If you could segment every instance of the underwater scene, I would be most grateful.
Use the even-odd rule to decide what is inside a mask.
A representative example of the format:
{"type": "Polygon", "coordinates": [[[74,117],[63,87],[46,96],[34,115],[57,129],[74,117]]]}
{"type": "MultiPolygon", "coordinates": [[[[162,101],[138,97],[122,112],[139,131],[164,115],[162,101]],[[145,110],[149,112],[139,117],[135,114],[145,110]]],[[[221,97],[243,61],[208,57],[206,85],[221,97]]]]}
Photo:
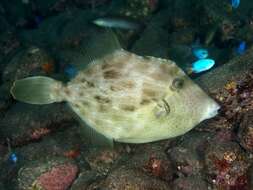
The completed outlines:
{"type": "Polygon", "coordinates": [[[0,190],[253,190],[253,0],[84,0],[0,0],[0,190]]]}

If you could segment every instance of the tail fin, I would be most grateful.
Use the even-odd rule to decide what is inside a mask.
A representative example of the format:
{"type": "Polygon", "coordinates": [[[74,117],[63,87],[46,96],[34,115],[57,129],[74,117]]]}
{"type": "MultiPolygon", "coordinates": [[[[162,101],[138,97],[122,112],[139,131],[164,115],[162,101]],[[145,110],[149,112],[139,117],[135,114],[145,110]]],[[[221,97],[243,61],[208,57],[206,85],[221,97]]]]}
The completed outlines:
{"type": "Polygon", "coordinates": [[[15,81],[12,86],[10,91],[13,97],[13,98],[26,103],[35,104],[49,104],[55,102],[59,102],[63,100],[56,92],[57,92],[57,87],[58,89],[62,86],[61,82],[59,82],[51,78],[47,77],[39,76],[35,76],[37,77],[30,77],[15,81]]]}

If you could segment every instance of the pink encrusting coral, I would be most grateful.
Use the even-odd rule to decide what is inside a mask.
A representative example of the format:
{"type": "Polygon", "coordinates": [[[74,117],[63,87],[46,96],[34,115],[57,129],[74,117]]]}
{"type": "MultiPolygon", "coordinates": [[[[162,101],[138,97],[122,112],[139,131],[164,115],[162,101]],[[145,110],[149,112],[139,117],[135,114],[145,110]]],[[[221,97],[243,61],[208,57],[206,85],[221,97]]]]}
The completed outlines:
{"type": "Polygon", "coordinates": [[[73,182],[77,175],[78,171],[78,169],[76,165],[71,164],[67,164],[65,165],[59,165],[55,167],[51,170],[41,175],[37,180],[37,181],[36,185],[40,186],[44,190],[67,190],[73,182]]]}

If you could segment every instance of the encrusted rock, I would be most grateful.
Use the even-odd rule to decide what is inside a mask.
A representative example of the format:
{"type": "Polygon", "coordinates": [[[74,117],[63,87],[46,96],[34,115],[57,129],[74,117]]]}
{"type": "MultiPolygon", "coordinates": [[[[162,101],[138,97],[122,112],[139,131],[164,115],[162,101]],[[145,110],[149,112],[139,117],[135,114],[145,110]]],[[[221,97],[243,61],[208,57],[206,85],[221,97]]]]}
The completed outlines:
{"type": "Polygon", "coordinates": [[[203,162],[203,151],[206,147],[207,141],[210,137],[211,135],[205,132],[192,132],[187,134],[187,135],[183,137],[181,142],[179,141],[176,146],[173,146],[167,150],[167,153],[169,158],[172,162],[174,166],[177,170],[177,175],[181,176],[182,175],[190,176],[193,175],[197,175],[201,173],[204,167],[203,162]]]}
{"type": "Polygon", "coordinates": [[[204,179],[199,176],[191,176],[187,177],[181,177],[177,179],[173,182],[173,190],[203,190],[208,189],[208,186],[204,179]]]}
{"type": "Polygon", "coordinates": [[[67,109],[66,105],[62,104],[51,105],[47,105],[39,107],[37,106],[19,103],[16,103],[6,112],[4,116],[0,121],[0,126],[1,135],[5,138],[9,138],[13,140],[11,144],[15,146],[23,144],[31,140],[38,140],[52,131],[58,129],[56,128],[61,128],[66,127],[76,122],[73,118],[73,115],[70,110],[67,109]]]}
{"type": "Polygon", "coordinates": [[[250,110],[244,115],[241,123],[240,123],[238,135],[240,143],[246,150],[253,152],[253,110],[250,110]]]}
{"type": "Polygon", "coordinates": [[[67,160],[65,160],[60,158],[56,158],[54,159],[41,161],[37,161],[31,162],[20,169],[18,173],[18,181],[19,189],[24,190],[30,189],[33,188],[40,188],[44,190],[67,190],[73,182],[76,177],[78,173],[78,167],[73,163],[67,160]]]}
{"type": "Polygon", "coordinates": [[[28,48],[23,50],[16,53],[5,68],[2,75],[2,80],[5,81],[12,81],[33,75],[43,75],[52,74],[54,65],[55,63],[53,58],[44,50],[37,47],[30,47],[28,48]]]}
{"type": "Polygon", "coordinates": [[[228,189],[247,189],[249,184],[247,173],[248,168],[250,164],[248,159],[246,155],[239,145],[235,142],[231,142],[217,143],[211,140],[205,151],[205,171],[208,177],[209,182],[212,183],[215,188],[228,189]]]}
{"type": "Polygon", "coordinates": [[[141,171],[136,169],[131,169],[124,167],[120,167],[122,168],[118,168],[111,173],[105,180],[105,181],[100,184],[100,187],[102,187],[106,189],[115,190],[146,190],[150,189],[161,190],[169,190],[171,189],[169,185],[165,182],[161,180],[157,179],[153,177],[150,177],[146,175],[141,171]]]}

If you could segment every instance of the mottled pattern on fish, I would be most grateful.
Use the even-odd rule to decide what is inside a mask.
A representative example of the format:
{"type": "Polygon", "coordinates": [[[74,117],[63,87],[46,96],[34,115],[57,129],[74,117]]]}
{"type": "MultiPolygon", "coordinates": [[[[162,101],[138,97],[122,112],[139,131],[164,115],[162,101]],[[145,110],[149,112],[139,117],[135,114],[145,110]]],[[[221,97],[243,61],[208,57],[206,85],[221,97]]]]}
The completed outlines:
{"type": "Polygon", "coordinates": [[[218,105],[201,90],[197,85],[193,83],[175,63],[169,60],[151,57],[144,57],[133,54],[123,50],[118,50],[113,53],[91,63],[85,70],[80,72],[76,77],[65,86],[59,85],[56,89],[53,95],[68,101],[71,106],[76,113],[93,128],[107,137],[121,142],[140,143],[154,141],[176,136],[183,134],[191,129],[202,120],[211,117],[217,109],[218,105]],[[178,81],[182,82],[179,86],[175,85],[178,81]]]}

